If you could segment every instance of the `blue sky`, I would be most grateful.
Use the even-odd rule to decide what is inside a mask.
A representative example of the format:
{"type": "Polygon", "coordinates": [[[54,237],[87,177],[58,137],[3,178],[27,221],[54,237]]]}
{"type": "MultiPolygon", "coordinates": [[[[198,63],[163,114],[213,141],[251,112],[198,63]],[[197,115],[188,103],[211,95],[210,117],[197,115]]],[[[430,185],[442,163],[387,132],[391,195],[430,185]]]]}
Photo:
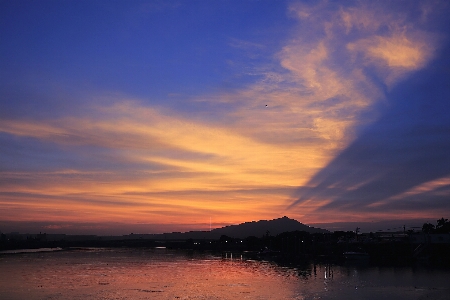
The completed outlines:
{"type": "Polygon", "coordinates": [[[109,234],[114,233],[179,231],[209,228],[210,218],[216,227],[253,220],[277,218],[286,215],[307,224],[318,224],[326,228],[344,228],[346,224],[386,224],[401,217],[413,226],[449,215],[450,174],[449,73],[449,5],[444,1],[331,2],[327,1],[0,1],[0,208],[6,215],[0,222],[0,231],[35,231],[109,234]]]}
{"type": "Polygon", "coordinates": [[[169,95],[180,94],[185,97],[225,88],[236,87],[256,80],[244,71],[254,64],[270,61],[286,34],[285,27],[293,22],[286,17],[286,3],[222,1],[212,3],[205,1],[178,2],[172,1],[128,2],[120,1],[68,1],[20,2],[4,2],[2,35],[7,42],[2,47],[3,56],[2,69],[14,78],[26,76],[40,83],[45,83],[44,77],[53,85],[55,76],[61,85],[79,85],[81,89],[92,89],[102,91],[116,91],[144,98],[149,104],[169,102],[169,95]]]}

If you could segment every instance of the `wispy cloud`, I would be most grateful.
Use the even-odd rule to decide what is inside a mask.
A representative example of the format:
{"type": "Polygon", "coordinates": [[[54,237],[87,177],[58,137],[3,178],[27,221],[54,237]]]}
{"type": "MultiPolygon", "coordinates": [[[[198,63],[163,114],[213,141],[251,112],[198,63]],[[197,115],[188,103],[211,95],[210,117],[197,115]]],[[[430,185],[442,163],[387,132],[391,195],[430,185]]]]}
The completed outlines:
{"type": "MultiPolygon", "coordinates": [[[[448,8],[442,3],[419,2],[403,4],[383,2],[324,2],[291,2],[287,13],[296,23],[278,49],[274,50],[274,43],[229,36],[225,42],[235,54],[224,58],[240,83],[229,87],[225,83],[202,94],[185,94],[175,90],[167,90],[168,99],[152,99],[158,96],[130,96],[125,93],[79,88],[76,94],[70,93],[70,104],[49,108],[53,112],[34,114],[32,109],[11,115],[3,114],[0,120],[0,177],[0,208],[8,220],[52,220],[51,225],[75,222],[81,217],[87,223],[116,221],[121,223],[135,222],[195,224],[210,216],[217,217],[216,223],[229,223],[281,216],[286,213],[303,221],[316,223],[326,215],[339,215],[334,219],[359,218],[361,213],[374,218],[392,217],[400,211],[418,218],[425,203],[419,198],[434,199],[432,211],[442,208],[448,185],[448,123],[446,119],[448,88],[442,85],[448,77],[445,68],[448,62],[444,58],[446,31],[441,23],[448,8]]],[[[173,10],[162,3],[139,8],[141,18],[160,10],[173,10]]],[[[66,95],[45,87],[41,97],[51,99],[51,105],[66,95]]],[[[10,93],[16,98],[30,97],[21,93],[10,93]]]]}
{"type": "MultiPolygon", "coordinates": [[[[198,218],[201,214],[216,215],[223,211],[237,219],[246,219],[248,214],[268,213],[267,209],[276,206],[280,211],[279,202],[290,194],[296,183],[297,175],[301,169],[294,166],[294,162],[303,159],[296,147],[286,148],[257,141],[226,128],[187,119],[175,113],[168,115],[157,109],[143,106],[139,102],[123,100],[109,106],[93,107],[90,114],[81,117],[71,116],[50,120],[13,119],[0,121],[0,131],[20,139],[31,139],[37,142],[53,145],[62,161],[46,172],[29,170],[20,172],[14,171],[2,172],[3,182],[0,186],[5,211],[14,211],[19,207],[28,209],[30,216],[40,207],[42,212],[34,214],[35,218],[42,219],[46,213],[71,208],[72,212],[91,211],[93,216],[101,213],[105,220],[123,212],[121,219],[145,220],[150,217],[161,222],[175,218],[180,210],[198,218]],[[84,163],[71,162],[69,157],[77,157],[84,163]],[[264,187],[265,195],[257,191],[264,187]],[[47,199],[43,204],[39,204],[43,198],[47,199]],[[270,193],[271,189],[278,192],[270,193]]],[[[45,163],[51,165],[55,158],[47,157],[45,163]]],[[[65,219],[70,217],[54,214],[65,219]]],[[[13,220],[17,214],[10,214],[13,220]]]]}
{"type": "MultiPolygon", "coordinates": [[[[304,22],[311,18],[316,19],[326,16],[328,21],[322,22],[323,38],[316,40],[316,46],[302,56],[313,55],[307,62],[317,62],[310,67],[305,63],[299,63],[298,73],[309,86],[314,87],[327,83],[321,94],[317,93],[315,99],[327,99],[331,95],[347,95],[341,105],[376,108],[377,101],[391,105],[378,111],[379,115],[366,124],[366,129],[354,136],[355,140],[296,193],[300,197],[289,206],[290,210],[302,211],[304,206],[309,207],[313,202],[318,205],[310,214],[329,214],[329,221],[394,218],[395,214],[402,213],[405,218],[436,214],[436,208],[443,209],[444,203],[429,195],[430,191],[420,194],[424,197],[420,201],[415,193],[413,201],[411,192],[419,190],[428,181],[436,182],[448,175],[448,163],[441,151],[448,151],[448,138],[438,132],[448,132],[448,123],[441,111],[449,110],[443,99],[450,93],[442,78],[449,77],[438,65],[447,65],[448,61],[442,53],[444,48],[441,29],[427,32],[430,11],[418,5],[415,16],[409,11],[394,6],[391,11],[384,5],[362,3],[352,8],[341,7],[323,11],[317,8],[294,7],[293,9],[304,22]],[[423,111],[417,108],[426,104],[430,96],[438,105],[423,111]],[[424,137],[425,132],[433,132],[433,136],[424,137]],[[439,57],[439,62],[429,65],[439,57]],[[406,80],[416,73],[414,79],[406,80]],[[335,58],[341,58],[340,64],[335,58]]],[[[355,117],[354,122],[348,123],[350,129],[365,124],[355,117]]],[[[434,15],[442,13],[432,9],[434,15]]]]}

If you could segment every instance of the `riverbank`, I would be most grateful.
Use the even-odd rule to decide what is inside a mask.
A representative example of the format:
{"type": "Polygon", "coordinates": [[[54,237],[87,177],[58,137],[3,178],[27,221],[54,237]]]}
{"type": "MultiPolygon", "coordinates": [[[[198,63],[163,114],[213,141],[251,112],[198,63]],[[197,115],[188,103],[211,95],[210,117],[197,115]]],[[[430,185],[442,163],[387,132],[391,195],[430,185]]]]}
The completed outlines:
{"type": "Polygon", "coordinates": [[[179,249],[199,251],[208,251],[218,253],[256,253],[266,250],[265,256],[269,259],[276,259],[281,261],[294,262],[305,260],[327,261],[331,262],[349,260],[344,253],[360,253],[363,259],[368,259],[372,264],[383,265],[407,265],[419,262],[426,264],[450,267],[450,243],[430,243],[431,239],[419,240],[419,236],[405,235],[400,238],[380,239],[375,236],[370,239],[352,239],[350,233],[336,233],[324,234],[320,233],[312,234],[300,231],[293,232],[286,232],[275,236],[251,237],[241,239],[222,236],[218,239],[210,239],[160,240],[138,238],[134,239],[129,236],[122,239],[97,236],[78,236],[74,237],[66,236],[60,239],[48,239],[43,233],[37,238],[5,238],[0,241],[0,251],[14,251],[20,249],[66,249],[95,247],[100,248],[150,248],[163,247],[169,249],[179,249]]]}

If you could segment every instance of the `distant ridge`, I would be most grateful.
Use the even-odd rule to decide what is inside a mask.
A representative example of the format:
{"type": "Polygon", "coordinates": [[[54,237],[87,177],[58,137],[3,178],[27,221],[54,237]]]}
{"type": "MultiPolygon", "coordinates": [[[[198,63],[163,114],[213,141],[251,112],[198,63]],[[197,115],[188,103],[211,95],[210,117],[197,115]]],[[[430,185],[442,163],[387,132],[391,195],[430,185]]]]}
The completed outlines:
{"type": "Polygon", "coordinates": [[[216,237],[219,236],[224,235],[235,238],[244,238],[250,236],[262,237],[264,235],[268,234],[274,236],[284,232],[295,231],[304,231],[310,233],[328,233],[329,231],[324,229],[316,228],[305,225],[298,221],[284,216],[284,217],[271,220],[263,220],[250,222],[246,222],[238,225],[232,225],[212,230],[211,234],[216,237]]]}
{"type": "Polygon", "coordinates": [[[134,240],[143,239],[166,240],[206,239],[218,239],[223,235],[234,238],[244,238],[252,236],[260,238],[266,235],[275,236],[283,232],[300,231],[304,231],[310,233],[328,233],[328,230],[311,227],[301,223],[296,220],[285,217],[269,220],[264,220],[247,222],[236,225],[232,225],[207,231],[176,232],[156,234],[133,234],[118,236],[77,235],[51,234],[46,234],[46,240],[50,241],[59,240],[81,241],[96,240],[134,240]]]}

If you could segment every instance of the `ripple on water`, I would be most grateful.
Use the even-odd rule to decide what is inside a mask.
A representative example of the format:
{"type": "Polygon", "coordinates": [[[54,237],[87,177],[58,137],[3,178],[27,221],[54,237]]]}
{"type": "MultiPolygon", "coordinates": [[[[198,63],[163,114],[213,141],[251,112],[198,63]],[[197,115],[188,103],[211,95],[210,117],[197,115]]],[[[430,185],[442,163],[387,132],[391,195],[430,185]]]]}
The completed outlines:
{"type": "Polygon", "coordinates": [[[14,255],[0,261],[0,299],[80,299],[84,300],[99,299],[280,299],[379,299],[383,298],[414,299],[431,296],[435,299],[447,299],[440,296],[449,294],[447,283],[450,273],[446,271],[435,271],[426,273],[404,269],[359,268],[327,265],[316,265],[306,264],[301,267],[292,268],[265,261],[239,259],[233,260],[207,255],[194,255],[186,256],[184,252],[171,251],[166,249],[150,250],[102,249],[91,249],[53,253],[14,255]]]}

